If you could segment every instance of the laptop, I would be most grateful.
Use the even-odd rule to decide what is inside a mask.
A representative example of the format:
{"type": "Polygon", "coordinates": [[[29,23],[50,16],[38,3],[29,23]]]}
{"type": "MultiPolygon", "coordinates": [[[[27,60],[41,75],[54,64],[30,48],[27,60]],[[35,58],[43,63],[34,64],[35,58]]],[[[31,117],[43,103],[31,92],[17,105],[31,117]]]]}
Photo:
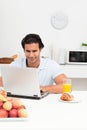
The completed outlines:
{"type": "Polygon", "coordinates": [[[39,81],[38,72],[37,68],[26,68],[14,67],[7,65],[2,65],[4,66],[0,66],[1,68],[1,73],[3,80],[4,87],[7,92],[7,96],[12,97],[26,98],[35,99],[40,99],[48,95],[48,92],[41,92],[40,89],[39,81]]]}

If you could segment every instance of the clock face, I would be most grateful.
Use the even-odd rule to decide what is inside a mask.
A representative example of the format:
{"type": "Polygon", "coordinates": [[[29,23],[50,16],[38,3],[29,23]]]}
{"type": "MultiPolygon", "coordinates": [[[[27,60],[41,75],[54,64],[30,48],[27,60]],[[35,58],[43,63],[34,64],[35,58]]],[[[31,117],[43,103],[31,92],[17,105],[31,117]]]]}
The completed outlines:
{"type": "Polygon", "coordinates": [[[56,29],[62,29],[66,27],[68,23],[68,16],[63,13],[59,12],[60,13],[56,13],[52,15],[51,20],[51,25],[56,29]]]}

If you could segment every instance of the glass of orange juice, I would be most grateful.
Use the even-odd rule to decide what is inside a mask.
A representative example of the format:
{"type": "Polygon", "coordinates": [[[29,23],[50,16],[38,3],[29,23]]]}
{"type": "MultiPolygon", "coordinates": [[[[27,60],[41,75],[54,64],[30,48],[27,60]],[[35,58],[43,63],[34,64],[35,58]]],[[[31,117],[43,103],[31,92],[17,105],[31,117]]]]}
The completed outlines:
{"type": "Polygon", "coordinates": [[[72,82],[70,78],[68,78],[64,80],[63,83],[63,93],[67,92],[71,92],[72,90],[72,82]]]}

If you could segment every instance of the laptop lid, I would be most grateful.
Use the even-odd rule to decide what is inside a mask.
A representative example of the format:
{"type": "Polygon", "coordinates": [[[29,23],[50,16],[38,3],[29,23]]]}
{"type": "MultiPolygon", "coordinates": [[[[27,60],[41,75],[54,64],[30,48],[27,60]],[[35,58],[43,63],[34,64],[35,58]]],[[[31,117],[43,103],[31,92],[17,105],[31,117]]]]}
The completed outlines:
{"type": "Polygon", "coordinates": [[[38,72],[37,68],[27,68],[13,67],[8,65],[4,65],[2,66],[1,67],[1,73],[3,80],[4,87],[7,92],[8,96],[21,97],[28,98],[32,98],[39,99],[45,96],[44,94],[41,94],[40,89],[39,81],[38,72]]]}

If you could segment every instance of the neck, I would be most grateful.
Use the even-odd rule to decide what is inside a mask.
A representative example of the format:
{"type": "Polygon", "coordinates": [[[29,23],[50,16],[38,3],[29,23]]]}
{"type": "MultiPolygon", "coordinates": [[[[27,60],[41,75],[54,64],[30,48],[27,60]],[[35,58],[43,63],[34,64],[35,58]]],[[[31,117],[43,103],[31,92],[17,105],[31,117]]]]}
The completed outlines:
{"type": "Polygon", "coordinates": [[[38,62],[32,63],[28,63],[27,59],[26,61],[26,66],[29,67],[38,68],[40,63],[40,59],[38,62]]]}

